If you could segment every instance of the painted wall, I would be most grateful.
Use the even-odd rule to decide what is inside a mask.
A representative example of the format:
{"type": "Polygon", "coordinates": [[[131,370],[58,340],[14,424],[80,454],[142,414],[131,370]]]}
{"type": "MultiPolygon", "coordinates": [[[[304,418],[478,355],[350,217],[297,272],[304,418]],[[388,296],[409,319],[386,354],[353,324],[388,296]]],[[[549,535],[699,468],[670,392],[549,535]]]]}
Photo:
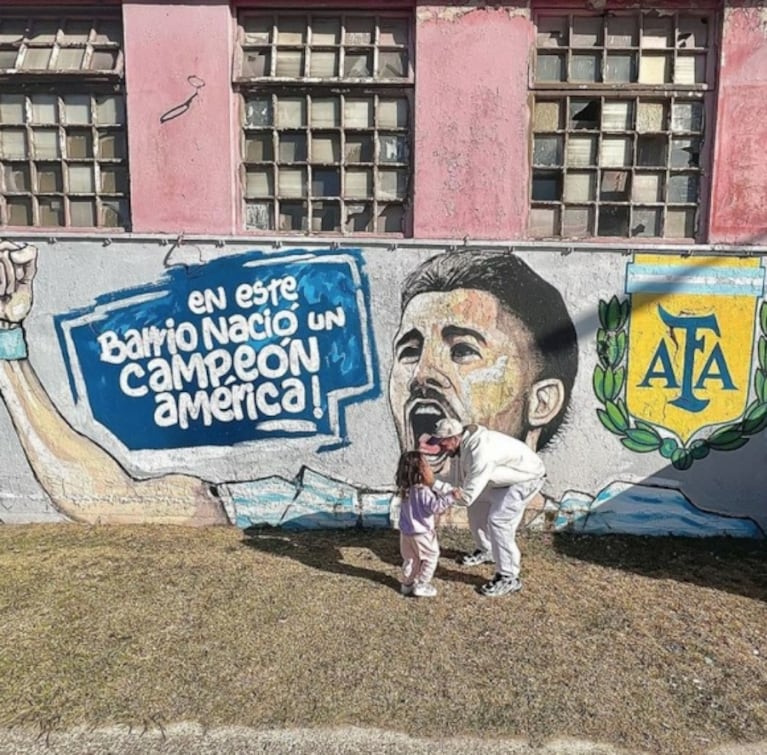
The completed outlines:
{"type": "Polygon", "coordinates": [[[23,323],[20,329],[0,331],[0,390],[8,411],[2,415],[3,522],[70,518],[90,522],[158,521],[197,524],[320,526],[388,525],[393,473],[399,453],[430,433],[442,415],[481,422],[520,438],[541,452],[550,474],[542,498],[530,512],[537,526],[600,532],[763,535],[767,519],[762,497],[767,413],[767,308],[764,304],[764,268],[756,258],[536,253],[513,255],[504,250],[258,249],[247,243],[181,245],[170,253],[160,244],[57,242],[30,247],[4,243],[0,253],[16,275],[0,314],[23,323]],[[18,338],[25,333],[28,359],[18,338]]]}
{"type": "Polygon", "coordinates": [[[418,5],[416,17],[416,101],[413,245],[399,248],[364,243],[338,249],[339,238],[282,245],[241,233],[237,171],[237,100],[230,83],[234,14],[224,1],[191,4],[124,2],[133,234],[82,240],[1,234],[0,322],[19,326],[0,330],[0,521],[10,522],[58,520],[297,526],[388,526],[394,467],[401,449],[413,445],[444,413],[479,421],[518,436],[540,451],[550,472],[543,495],[530,512],[531,526],[588,531],[763,536],[766,528],[764,451],[767,419],[767,322],[762,261],[746,245],[764,241],[764,151],[753,150],[766,89],[763,9],[729,6],[724,15],[708,242],[740,244],[727,257],[707,258],[691,249],[660,257],[622,249],[564,256],[554,249],[512,254],[506,247],[525,238],[528,192],[528,68],[534,32],[527,9],[418,5]],[[445,283],[407,298],[427,268],[434,274],[455,262],[474,276],[456,292],[445,283]],[[498,282],[528,281],[505,306],[492,291],[498,282]],[[464,252],[428,240],[469,239],[464,252]],[[500,241],[498,255],[480,241],[500,241]],[[164,233],[172,245],[145,237],[164,233]]]}

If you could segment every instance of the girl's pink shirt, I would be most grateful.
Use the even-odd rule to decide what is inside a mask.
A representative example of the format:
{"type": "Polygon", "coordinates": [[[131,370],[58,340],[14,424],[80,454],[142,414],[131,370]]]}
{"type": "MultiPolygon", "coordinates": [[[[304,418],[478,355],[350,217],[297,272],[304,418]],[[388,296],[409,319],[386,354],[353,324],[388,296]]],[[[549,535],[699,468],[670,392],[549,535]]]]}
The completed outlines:
{"type": "Polygon", "coordinates": [[[454,500],[452,496],[438,493],[426,485],[415,485],[408,489],[406,496],[402,500],[400,508],[399,525],[400,533],[409,536],[434,532],[435,528],[435,514],[441,514],[453,504],[454,500]]]}

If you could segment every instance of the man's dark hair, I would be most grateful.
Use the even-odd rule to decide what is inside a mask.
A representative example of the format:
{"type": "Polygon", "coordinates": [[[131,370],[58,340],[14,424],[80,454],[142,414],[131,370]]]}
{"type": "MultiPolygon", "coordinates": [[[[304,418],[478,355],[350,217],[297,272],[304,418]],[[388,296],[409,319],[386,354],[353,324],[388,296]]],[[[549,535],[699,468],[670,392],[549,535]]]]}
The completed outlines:
{"type": "Polygon", "coordinates": [[[446,292],[458,289],[476,289],[493,295],[505,310],[521,321],[530,333],[541,357],[541,367],[534,380],[559,379],[564,384],[565,398],[562,409],[542,430],[538,448],[546,446],[562,424],[569,404],[578,364],[578,346],[575,328],[559,291],[536,273],[516,255],[505,251],[482,251],[460,250],[436,255],[423,263],[406,278],[403,284],[401,306],[402,312],[416,295],[431,292],[446,292]]]}

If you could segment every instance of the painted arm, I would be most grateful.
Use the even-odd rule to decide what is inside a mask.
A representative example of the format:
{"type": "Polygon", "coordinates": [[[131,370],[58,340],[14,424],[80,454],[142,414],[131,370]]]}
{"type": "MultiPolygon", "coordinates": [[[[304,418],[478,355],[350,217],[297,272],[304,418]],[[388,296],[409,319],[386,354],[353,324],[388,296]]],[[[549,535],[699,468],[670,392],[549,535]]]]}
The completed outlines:
{"type": "Polygon", "coordinates": [[[102,447],[73,428],[54,405],[28,360],[21,325],[32,304],[32,281],[36,270],[37,250],[29,245],[21,248],[3,241],[0,245],[0,392],[27,458],[37,479],[57,509],[74,520],[89,523],[123,523],[141,521],[201,525],[229,523],[222,505],[213,493],[210,485],[195,477],[186,475],[172,475],[142,480],[135,479],[102,447]]]}

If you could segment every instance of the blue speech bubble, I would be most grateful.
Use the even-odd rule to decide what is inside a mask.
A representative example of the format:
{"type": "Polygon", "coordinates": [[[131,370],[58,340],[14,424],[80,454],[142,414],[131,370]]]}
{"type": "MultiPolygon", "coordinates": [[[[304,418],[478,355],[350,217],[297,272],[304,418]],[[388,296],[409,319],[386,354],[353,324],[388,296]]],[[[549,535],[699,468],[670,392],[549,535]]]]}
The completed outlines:
{"type": "Polygon", "coordinates": [[[359,250],[293,250],[276,256],[254,251],[197,265],[170,269],[158,282],[99,296],[92,306],[55,316],[55,325],[75,401],[89,406],[92,416],[131,450],[231,445],[260,439],[318,436],[344,441],[344,405],[379,395],[378,370],[369,311],[369,292],[359,250]]]}

